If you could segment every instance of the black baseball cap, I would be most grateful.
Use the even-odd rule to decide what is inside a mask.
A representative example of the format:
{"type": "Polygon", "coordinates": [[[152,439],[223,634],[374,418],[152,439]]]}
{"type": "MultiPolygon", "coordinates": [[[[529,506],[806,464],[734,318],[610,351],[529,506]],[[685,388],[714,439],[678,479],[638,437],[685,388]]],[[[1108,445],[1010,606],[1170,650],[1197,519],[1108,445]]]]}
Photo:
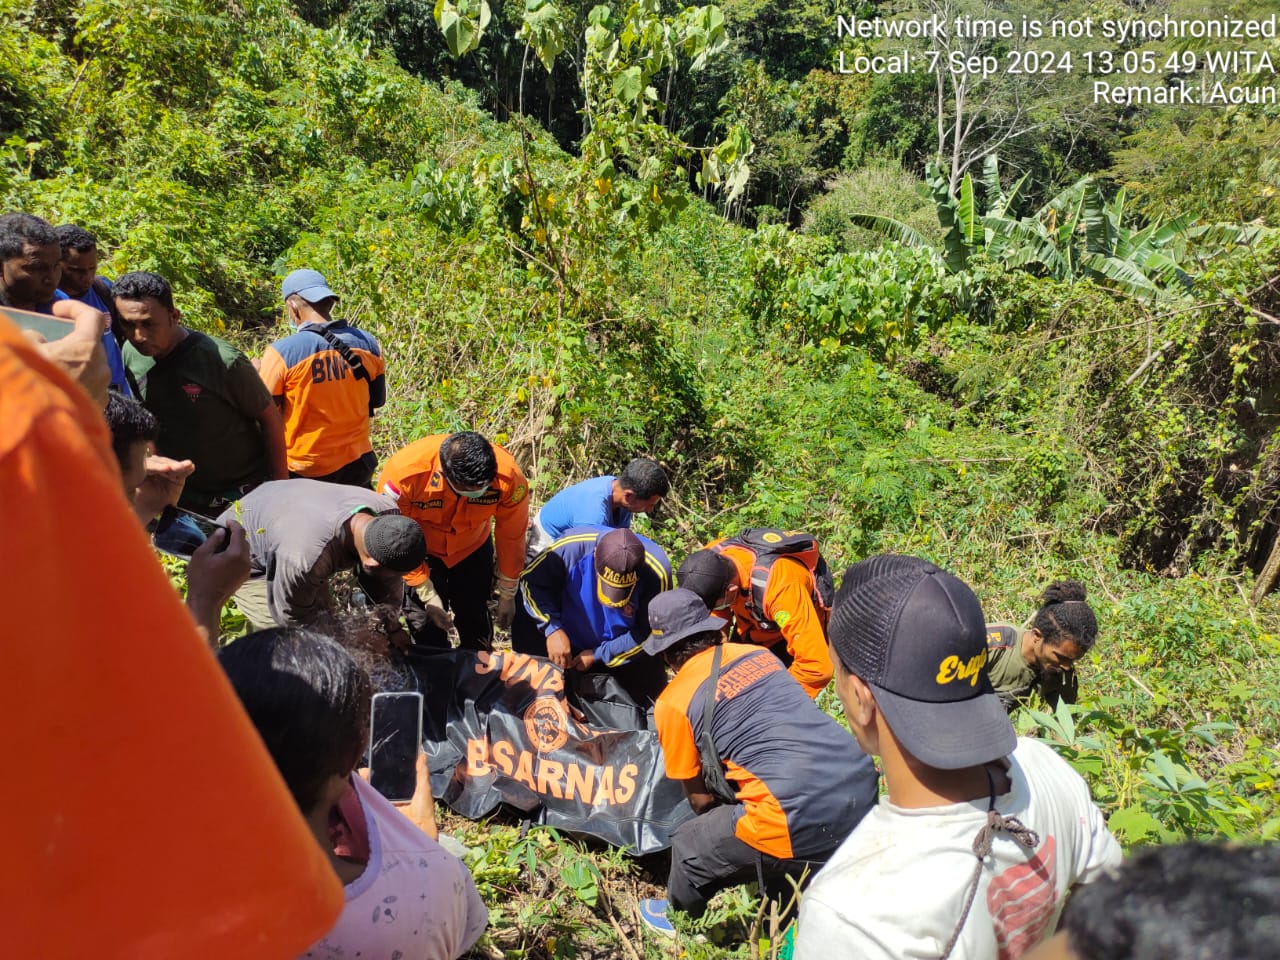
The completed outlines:
{"type": "Polygon", "coordinates": [[[712,631],[718,632],[725,627],[726,621],[710,614],[706,605],[696,593],[683,587],[658,593],[650,602],[648,609],[651,633],[643,645],[645,652],[656,656],[681,640],[697,633],[712,631]]]}
{"type": "Polygon", "coordinates": [[[732,580],[736,578],[737,572],[731,560],[712,549],[701,549],[689,555],[677,571],[677,580],[681,588],[688,589],[699,596],[709,607],[717,604],[732,580]]]}
{"type": "Polygon", "coordinates": [[[907,751],[930,767],[956,769],[984,764],[1006,756],[1016,748],[1016,734],[990,682],[986,667],[987,653],[985,617],[975,594],[964,582],[927,561],[915,557],[888,554],[870,557],[849,568],[834,602],[828,629],[830,641],[843,666],[868,684],[892,732],[907,751]]]}

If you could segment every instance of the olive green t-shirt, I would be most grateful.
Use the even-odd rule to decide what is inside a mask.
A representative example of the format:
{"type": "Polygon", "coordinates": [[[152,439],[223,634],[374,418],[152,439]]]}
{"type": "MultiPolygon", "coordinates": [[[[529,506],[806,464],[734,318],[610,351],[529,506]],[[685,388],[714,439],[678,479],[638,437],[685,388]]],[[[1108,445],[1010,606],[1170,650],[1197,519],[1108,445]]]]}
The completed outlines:
{"type": "Polygon", "coordinates": [[[273,401],[249,359],[228,343],[196,331],[189,331],[186,337],[169,355],[158,361],[140,354],[127,342],[123,349],[125,363],[138,384],[141,402],[157,417],[161,428],[156,451],[166,457],[192,460],[196,470],[186,482],[180,503],[198,509],[218,496],[233,495],[241,486],[269,479],[265,447],[257,417],[273,401]]]}
{"type": "Polygon", "coordinates": [[[1024,630],[1010,624],[993,623],[987,625],[988,647],[987,668],[990,681],[1007,712],[1011,712],[1029,697],[1033,690],[1037,690],[1048,705],[1055,706],[1061,698],[1075,704],[1077,697],[1077,681],[1074,671],[1058,674],[1042,672],[1028,664],[1021,651],[1021,637],[1024,630]]]}

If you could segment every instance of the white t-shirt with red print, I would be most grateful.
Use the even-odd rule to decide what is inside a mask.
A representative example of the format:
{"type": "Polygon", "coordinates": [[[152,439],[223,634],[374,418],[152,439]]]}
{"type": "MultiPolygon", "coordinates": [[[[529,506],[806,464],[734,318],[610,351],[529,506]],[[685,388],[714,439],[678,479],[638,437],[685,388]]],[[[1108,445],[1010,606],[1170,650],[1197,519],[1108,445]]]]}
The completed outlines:
{"type": "MultiPolygon", "coordinates": [[[[903,809],[882,799],[847,839],[811,883],[800,907],[795,960],[940,958],[961,917],[975,867],[974,840],[985,823],[989,799],[929,808],[903,809]]],[[[1071,887],[1094,880],[1102,870],[1119,864],[1122,853],[1080,776],[1046,744],[1022,737],[1009,759],[1010,791],[995,800],[998,813],[1015,818],[1038,835],[1038,845],[1031,851],[1005,832],[995,831],[970,913],[951,956],[952,960],[1016,960],[1053,933],[1071,887]]]]}

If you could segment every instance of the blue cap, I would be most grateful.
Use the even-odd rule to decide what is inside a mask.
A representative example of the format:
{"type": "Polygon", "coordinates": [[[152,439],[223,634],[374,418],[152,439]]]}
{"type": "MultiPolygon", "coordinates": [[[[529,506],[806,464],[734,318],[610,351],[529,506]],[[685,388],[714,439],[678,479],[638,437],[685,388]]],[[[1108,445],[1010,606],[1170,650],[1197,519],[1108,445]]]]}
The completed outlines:
{"type": "Polygon", "coordinates": [[[296,294],[309,303],[316,303],[328,298],[337,298],[328,286],[324,276],[317,271],[308,269],[300,269],[292,272],[284,279],[281,289],[282,300],[296,294]]]}
{"type": "Polygon", "coordinates": [[[677,642],[694,634],[704,632],[718,632],[728,625],[728,621],[711,615],[700,597],[689,589],[677,588],[659,593],[649,602],[648,611],[651,632],[642,645],[645,652],[655,656],[662,653],[677,642]]]}

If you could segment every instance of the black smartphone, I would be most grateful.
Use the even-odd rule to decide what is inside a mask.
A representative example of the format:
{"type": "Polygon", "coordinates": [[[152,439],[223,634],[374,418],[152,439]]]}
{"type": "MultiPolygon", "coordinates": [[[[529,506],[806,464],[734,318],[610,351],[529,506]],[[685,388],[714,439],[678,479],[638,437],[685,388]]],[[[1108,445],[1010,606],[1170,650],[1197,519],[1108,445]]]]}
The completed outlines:
{"type": "MultiPolygon", "coordinates": [[[[187,560],[210,537],[219,531],[226,531],[225,527],[200,514],[172,506],[166,506],[162,512],[152,539],[153,544],[158,550],[187,560]]],[[[225,549],[228,541],[224,534],[220,549],[225,549]]]]}
{"type": "Polygon", "coordinates": [[[418,692],[376,693],[372,699],[369,754],[370,784],[391,802],[406,802],[412,799],[416,785],[416,763],[422,748],[423,696],[418,692]]]}

